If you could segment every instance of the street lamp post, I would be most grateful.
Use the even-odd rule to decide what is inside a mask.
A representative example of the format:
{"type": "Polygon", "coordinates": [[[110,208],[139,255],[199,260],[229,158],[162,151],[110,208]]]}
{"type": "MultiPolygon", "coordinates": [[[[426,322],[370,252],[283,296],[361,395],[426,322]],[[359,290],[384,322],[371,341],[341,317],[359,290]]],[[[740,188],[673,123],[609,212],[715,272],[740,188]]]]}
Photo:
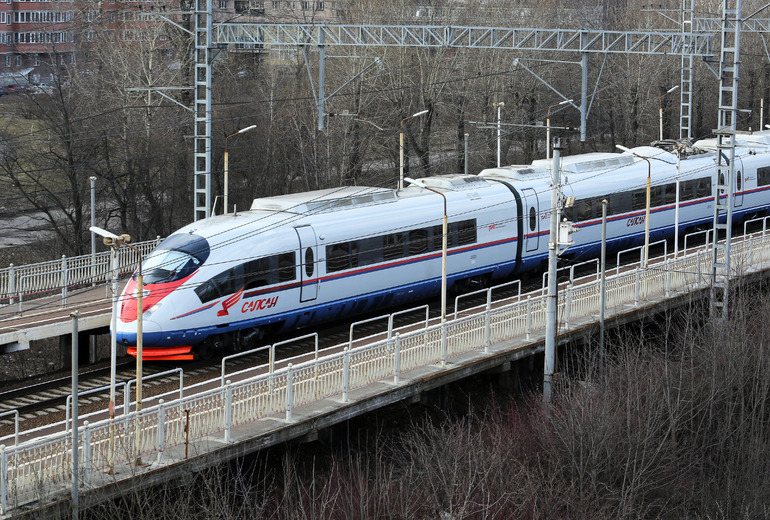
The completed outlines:
{"type": "Polygon", "coordinates": [[[444,323],[446,319],[446,306],[447,284],[447,256],[448,242],[447,244],[448,231],[447,200],[445,194],[433,188],[427,186],[422,182],[409,178],[403,180],[413,185],[420,187],[437,194],[443,198],[442,238],[442,263],[441,286],[441,322],[444,323]]]}
{"type": "Polygon", "coordinates": [[[234,133],[229,135],[225,138],[224,161],[224,209],[223,213],[227,213],[229,206],[229,200],[228,196],[229,192],[228,184],[229,180],[228,157],[228,142],[229,138],[242,134],[256,128],[256,124],[241,129],[234,133]]]}
{"type": "Polygon", "coordinates": [[[109,463],[111,473],[113,468],[114,444],[115,444],[114,433],[115,401],[116,371],[116,339],[117,317],[118,285],[118,261],[117,257],[119,241],[119,237],[115,234],[95,226],[91,226],[90,231],[103,237],[103,243],[112,249],[111,261],[113,274],[112,283],[112,289],[113,293],[110,335],[111,339],[110,358],[110,386],[108,412],[110,424],[109,463]]]}
{"type": "Polygon", "coordinates": [[[636,153],[625,147],[620,145],[616,145],[616,148],[631,154],[647,162],[648,170],[647,170],[646,193],[645,227],[645,232],[644,255],[643,262],[644,268],[648,268],[649,248],[650,207],[651,203],[651,164],[649,159],[636,153]]]}
{"type": "Polygon", "coordinates": [[[503,102],[499,102],[497,103],[493,103],[493,107],[497,108],[497,168],[501,167],[501,110],[505,103],[503,102]]]}
{"type": "Polygon", "coordinates": [[[79,346],[78,341],[79,337],[78,326],[79,311],[75,310],[69,315],[72,319],[72,334],[71,357],[72,405],[72,430],[71,434],[72,470],[71,488],[72,512],[72,516],[73,520],[78,520],[79,500],[79,460],[78,447],[79,417],[78,400],[79,396],[78,392],[79,346]]]}
{"type": "MultiPolygon", "coordinates": [[[[139,264],[137,282],[137,355],[136,376],[137,380],[136,399],[136,409],[137,413],[141,410],[142,392],[142,379],[143,365],[142,361],[143,349],[143,334],[142,330],[143,306],[143,279],[142,268],[143,258],[140,250],[129,243],[131,238],[129,234],[116,235],[106,230],[93,226],[89,230],[103,237],[104,244],[113,249],[113,290],[114,294],[112,307],[111,344],[111,369],[109,415],[112,424],[114,418],[116,373],[116,345],[117,303],[118,298],[117,287],[117,276],[118,272],[117,257],[117,250],[122,244],[134,250],[139,255],[139,264]]],[[[112,455],[114,451],[114,428],[111,424],[110,453],[110,464],[112,467],[112,455]]],[[[137,431],[136,439],[137,449],[139,455],[139,436],[137,431]]],[[[137,455],[136,464],[141,464],[141,457],[137,455]]],[[[128,403],[124,403],[124,409],[128,403]]]]}
{"type": "Polygon", "coordinates": [[[143,260],[141,251],[136,247],[129,243],[130,237],[127,235],[123,235],[124,239],[120,243],[135,251],[139,258],[138,264],[137,287],[137,337],[136,344],[137,348],[136,365],[136,411],[137,417],[135,438],[137,454],[135,465],[138,466],[142,464],[141,457],[141,451],[139,430],[140,430],[139,414],[142,408],[142,387],[143,365],[143,295],[144,289],[142,268],[143,260]]]}
{"type": "Polygon", "coordinates": [[[547,133],[546,138],[546,144],[547,154],[546,159],[550,159],[550,151],[551,147],[550,138],[550,117],[551,109],[555,107],[570,103],[574,100],[568,99],[556,104],[549,106],[547,111],[546,128],[547,133]]]}
{"type": "Polygon", "coordinates": [[[679,84],[667,90],[664,94],[659,97],[659,140],[663,141],[663,107],[662,103],[663,99],[667,94],[671,93],[679,88],[679,84]]]}
{"type": "MultiPolygon", "coordinates": [[[[98,177],[92,176],[89,177],[90,183],[90,222],[91,226],[95,226],[95,183],[98,177]]],[[[95,233],[91,232],[91,281],[92,287],[96,282],[96,237],[95,233]]]]}
{"type": "Polygon", "coordinates": [[[398,189],[403,189],[404,177],[404,123],[409,120],[416,117],[423,115],[430,111],[426,108],[425,110],[415,113],[401,120],[400,124],[399,143],[400,160],[399,162],[400,166],[399,173],[400,171],[399,178],[398,189]]]}
{"type": "Polygon", "coordinates": [[[680,183],[681,161],[681,155],[683,147],[681,144],[673,148],[677,155],[676,171],[675,190],[676,190],[675,197],[675,217],[674,250],[674,258],[678,258],[679,250],[678,251],[679,231],[679,221],[680,199],[680,183]]]}

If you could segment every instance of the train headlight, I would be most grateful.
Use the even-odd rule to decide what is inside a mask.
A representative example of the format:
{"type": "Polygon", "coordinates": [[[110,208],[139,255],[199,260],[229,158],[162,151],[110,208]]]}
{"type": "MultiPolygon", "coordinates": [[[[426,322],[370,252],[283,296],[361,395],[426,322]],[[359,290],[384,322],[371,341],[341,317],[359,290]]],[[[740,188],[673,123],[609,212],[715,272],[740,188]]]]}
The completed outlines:
{"type": "Polygon", "coordinates": [[[160,308],[162,304],[161,303],[157,303],[154,305],[145,311],[144,310],[144,315],[149,315],[155,312],[160,308]]]}

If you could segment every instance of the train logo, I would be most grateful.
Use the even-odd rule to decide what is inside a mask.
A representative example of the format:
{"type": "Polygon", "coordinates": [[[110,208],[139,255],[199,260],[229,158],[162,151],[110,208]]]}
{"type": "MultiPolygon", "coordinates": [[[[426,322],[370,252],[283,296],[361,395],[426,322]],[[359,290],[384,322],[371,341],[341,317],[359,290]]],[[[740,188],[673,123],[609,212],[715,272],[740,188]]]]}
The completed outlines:
{"type": "Polygon", "coordinates": [[[244,302],[241,312],[243,313],[266,309],[274,307],[277,304],[279,296],[276,296],[271,298],[264,298],[259,300],[248,302],[244,302]]]}
{"type": "Polygon", "coordinates": [[[234,306],[240,299],[243,293],[243,287],[240,290],[222,302],[222,309],[217,312],[218,317],[229,315],[228,309],[234,306]]]}

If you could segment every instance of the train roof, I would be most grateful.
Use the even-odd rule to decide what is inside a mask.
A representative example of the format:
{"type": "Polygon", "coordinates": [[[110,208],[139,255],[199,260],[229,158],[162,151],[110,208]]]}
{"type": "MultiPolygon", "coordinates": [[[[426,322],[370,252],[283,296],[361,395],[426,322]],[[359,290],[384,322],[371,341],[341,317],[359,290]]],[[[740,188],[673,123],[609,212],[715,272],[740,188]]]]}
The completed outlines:
{"type": "MultiPolygon", "coordinates": [[[[630,166],[643,160],[631,154],[635,153],[643,157],[654,157],[668,163],[675,164],[676,158],[672,153],[657,148],[646,146],[633,148],[630,152],[618,153],[604,153],[596,152],[561,157],[561,168],[562,174],[584,174],[615,170],[626,166],[630,166]]],[[[514,181],[550,180],[552,163],[552,159],[537,159],[530,165],[512,165],[503,167],[484,169],[478,176],[489,178],[495,178],[514,181]]]]}
{"type": "Polygon", "coordinates": [[[361,186],[322,190],[254,199],[250,209],[254,211],[285,212],[299,214],[321,213],[360,206],[395,202],[398,198],[395,190],[375,187],[361,186]]]}
{"type": "MultiPolygon", "coordinates": [[[[738,133],[735,134],[735,143],[737,147],[751,148],[760,151],[770,151],[770,130],[765,130],[746,134],[738,133]]],[[[700,139],[694,143],[693,147],[705,151],[713,152],[717,150],[717,138],[700,139]]]]}

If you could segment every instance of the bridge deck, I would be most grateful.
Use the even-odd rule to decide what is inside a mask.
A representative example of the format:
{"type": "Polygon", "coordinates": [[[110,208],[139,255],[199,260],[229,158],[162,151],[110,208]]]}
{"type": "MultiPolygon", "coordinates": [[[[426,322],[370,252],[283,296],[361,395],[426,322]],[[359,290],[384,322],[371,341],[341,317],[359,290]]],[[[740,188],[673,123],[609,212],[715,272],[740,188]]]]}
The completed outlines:
{"type": "MultiPolygon", "coordinates": [[[[322,428],[465,377],[497,367],[542,350],[545,321],[545,297],[538,291],[515,301],[496,302],[496,306],[447,321],[446,326],[431,324],[402,330],[391,339],[370,338],[365,345],[343,345],[323,351],[316,357],[285,360],[285,365],[252,367],[251,371],[228,375],[225,385],[217,380],[185,390],[185,397],[167,396],[168,402],[144,402],[146,409],[117,417],[112,423],[98,414],[83,418],[79,430],[81,481],[84,490],[100,490],[91,496],[102,499],[121,492],[123,487],[137,485],[133,477],[141,476],[141,486],[166,480],[206,461],[220,462],[293,438],[312,436],[322,428]],[[189,432],[191,458],[185,459],[185,432],[189,432]],[[130,464],[139,453],[147,466],[137,467],[130,464]]],[[[66,504],[70,467],[70,433],[60,424],[26,434],[36,436],[16,446],[0,447],[0,507],[9,512],[8,505],[39,501],[41,488],[47,503],[66,504]]],[[[707,288],[711,252],[700,252],[607,277],[607,320],[631,320],[636,315],[661,309],[707,288]]],[[[564,289],[559,300],[560,337],[583,334],[598,321],[600,293],[596,279],[564,289]]],[[[756,235],[732,247],[733,265],[741,266],[742,274],[763,272],[770,267],[770,235],[756,235]]]]}

